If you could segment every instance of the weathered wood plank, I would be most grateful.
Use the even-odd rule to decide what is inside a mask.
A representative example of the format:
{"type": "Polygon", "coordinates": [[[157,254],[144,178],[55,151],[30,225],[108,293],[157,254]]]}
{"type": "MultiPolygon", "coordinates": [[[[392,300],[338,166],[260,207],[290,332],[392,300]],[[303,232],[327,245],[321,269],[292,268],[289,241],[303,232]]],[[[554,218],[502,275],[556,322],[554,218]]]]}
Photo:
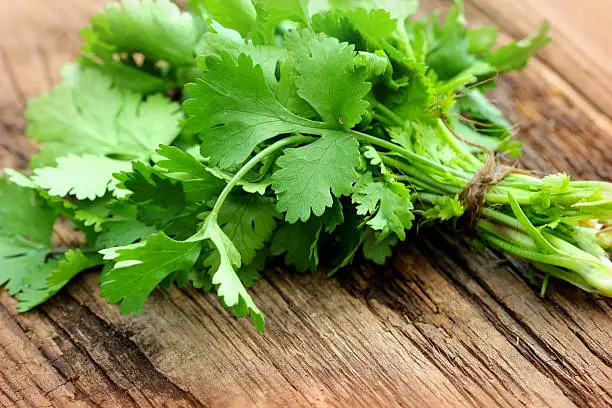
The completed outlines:
{"type": "MultiPolygon", "coordinates": [[[[475,255],[467,244],[452,238],[442,231],[425,232],[403,244],[391,266],[382,269],[363,264],[329,281],[320,274],[299,277],[272,267],[252,292],[270,322],[268,332],[260,336],[246,321],[236,319],[221,308],[215,297],[192,290],[157,290],[141,316],[119,316],[118,309],[99,298],[96,274],[86,274],[46,305],[33,312],[18,316],[12,298],[0,292],[0,406],[216,407],[275,406],[589,406],[612,406],[612,304],[555,281],[545,299],[539,299],[525,277],[525,266],[490,251],[475,255]]],[[[591,100],[612,90],[596,76],[565,72],[578,39],[567,42],[557,39],[557,44],[524,72],[504,79],[495,94],[500,105],[521,128],[520,136],[527,144],[523,165],[547,171],[560,170],[581,177],[612,179],[612,127],[605,111],[591,100]],[[599,93],[584,93],[593,86],[599,93]]],[[[0,2],[0,166],[23,168],[35,147],[22,134],[24,101],[58,81],[59,68],[79,51],[78,29],[105,0],[83,2],[75,0],[0,2]]],[[[555,35],[573,36],[572,9],[551,0],[500,2],[474,0],[467,9],[475,24],[490,23],[493,15],[507,36],[519,36],[531,30],[541,15],[564,23],[556,27],[555,35]],[[508,14],[499,19],[501,3],[508,14]]],[[[595,43],[606,18],[603,12],[592,15],[597,21],[583,27],[582,35],[595,43]]],[[[586,47],[598,70],[610,69],[602,55],[586,47]]],[[[429,8],[449,3],[430,0],[424,5],[429,8]]],[[[601,10],[612,8],[602,3],[601,10]]]]}

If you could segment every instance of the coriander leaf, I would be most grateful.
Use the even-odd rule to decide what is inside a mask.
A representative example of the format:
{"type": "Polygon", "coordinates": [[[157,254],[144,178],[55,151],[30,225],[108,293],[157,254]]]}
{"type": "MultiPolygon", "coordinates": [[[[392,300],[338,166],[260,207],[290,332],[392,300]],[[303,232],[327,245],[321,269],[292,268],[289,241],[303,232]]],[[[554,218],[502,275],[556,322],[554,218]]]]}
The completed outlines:
{"type": "Polygon", "coordinates": [[[11,183],[4,178],[0,178],[0,219],[0,235],[11,238],[20,237],[24,238],[33,245],[42,246],[49,248],[51,245],[51,236],[56,219],[58,214],[54,209],[46,205],[31,188],[26,188],[16,184],[11,183]]]}
{"type": "Polygon", "coordinates": [[[241,266],[240,254],[232,242],[221,229],[213,217],[209,217],[205,222],[202,230],[201,239],[210,239],[218,251],[220,259],[219,266],[212,276],[212,282],[217,288],[218,295],[225,307],[231,307],[236,315],[242,317],[249,313],[252,321],[256,328],[260,331],[265,331],[265,321],[262,313],[255,304],[243,285],[235,269],[241,266]]]}
{"type": "Polygon", "coordinates": [[[344,217],[342,204],[338,198],[334,197],[332,207],[327,208],[321,217],[322,222],[325,226],[325,230],[327,233],[331,233],[340,225],[344,222],[344,217]]]}
{"type": "Polygon", "coordinates": [[[318,264],[318,240],[323,228],[323,224],[320,218],[315,217],[311,217],[307,222],[297,222],[293,224],[283,224],[274,235],[272,240],[271,249],[272,255],[277,256],[285,254],[284,260],[287,265],[294,265],[299,272],[315,271],[318,264]]]}
{"type": "Polygon", "coordinates": [[[379,168],[380,174],[384,175],[389,173],[386,167],[383,162],[382,158],[380,154],[374,147],[370,146],[366,146],[363,155],[366,159],[368,159],[371,165],[379,168]]]}
{"type": "Polygon", "coordinates": [[[426,210],[423,215],[425,218],[432,219],[437,219],[444,222],[460,217],[465,213],[465,206],[461,202],[457,196],[438,196],[433,202],[434,206],[426,210]]]}
{"type": "Polygon", "coordinates": [[[250,32],[255,22],[256,14],[255,8],[250,0],[189,0],[189,6],[204,16],[209,16],[220,23],[224,26],[238,31],[244,38],[250,32]]]}
{"type": "Polygon", "coordinates": [[[79,249],[74,249],[64,254],[64,259],[59,262],[57,266],[57,269],[53,270],[47,279],[47,283],[51,286],[65,285],[80,272],[101,264],[102,260],[98,254],[92,255],[86,255],[79,249]]]}
{"type": "Polygon", "coordinates": [[[267,254],[267,250],[264,248],[263,250],[259,250],[256,255],[252,262],[247,265],[243,265],[238,271],[237,273],[241,281],[245,287],[249,288],[253,286],[261,277],[260,271],[264,271],[267,254]]]}
{"type": "MultiPolygon", "coordinates": [[[[232,242],[240,254],[241,260],[244,265],[250,265],[256,257],[258,251],[262,249],[271,236],[276,226],[276,220],[277,214],[274,207],[274,202],[270,198],[252,194],[246,195],[230,195],[222,207],[218,217],[218,224],[226,235],[232,242]]],[[[209,265],[218,265],[219,258],[215,256],[205,262],[209,265]]]]}
{"type": "Polygon", "coordinates": [[[94,267],[102,263],[101,257],[97,255],[85,255],[78,249],[67,252],[61,260],[51,260],[43,265],[40,265],[34,272],[27,275],[25,288],[17,296],[19,303],[17,307],[20,312],[24,312],[30,310],[36,306],[43,303],[58,292],[71,280],[78,274],[83,271],[94,267]]]}
{"type": "Polygon", "coordinates": [[[477,89],[471,89],[462,91],[463,96],[456,101],[455,111],[465,115],[477,122],[476,129],[481,131],[484,136],[500,139],[510,136],[512,133],[512,126],[504,116],[500,109],[488,100],[484,94],[477,89]]]}
{"type": "Polygon", "coordinates": [[[387,10],[381,9],[366,10],[362,8],[359,8],[346,14],[347,16],[355,27],[368,38],[373,39],[386,38],[392,35],[397,27],[397,20],[394,19],[387,10]]]}
{"type": "Polygon", "coordinates": [[[293,223],[299,220],[305,221],[312,215],[321,216],[327,207],[333,206],[333,196],[350,195],[353,184],[358,180],[358,174],[355,169],[360,163],[360,155],[357,141],[349,135],[337,134],[330,134],[306,146],[286,149],[277,162],[279,169],[272,174],[273,182],[272,186],[278,197],[277,208],[278,212],[286,212],[286,222],[293,223]]]}
{"type": "Polygon", "coordinates": [[[295,67],[298,75],[295,80],[299,95],[315,109],[326,123],[350,129],[360,122],[369,105],[363,98],[370,91],[371,85],[364,80],[365,76],[363,71],[356,71],[354,65],[355,50],[353,45],[345,43],[340,43],[337,39],[318,36],[311,36],[305,45],[309,51],[304,55],[298,55],[295,67]]]}
{"type": "Polygon", "coordinates": [[[140,313],[148,296],[158,284],[172,272],[189,268],[195,264],[201,249],[201,244],[197,242],[182,242],[176,241],[161,233],[157,233],[150,236],[144,243],[116,248],[111,248],[100,251],[104,256],[104,260],[111,260],[115,262],[114,268],[101,277],[101,287],[100,292],[102,297],[108,298],[109,303],[115,303],[122,302],[120,308],[121,314],[140,313]]]}
{"type": "Polygon", "coordinates": [[[252,58],[255,65],[259,65],[263,68],[264,75],[270,87],[274,87],[277,83],[276,74],[277,65],[281,59],[286,58],[288,52],[276,46],[255,45],[250,41],[245,41],[238,32],[224,27],[217,22],[213,21],[211,25],[212,30],[204,35],[204,39],[206,43],[214,52],[212,53],[208,50],[202,50],[203,56],[198,57],[198,62],[201,66],[205,66],[207,56],[214,54],[220,55],[224,52],[228,52],[236,59],[242,54],[248,55],[252,58]]]}
{"type": "Polygon", "coordinates": [[[275,93],[278,101],[290,111],[298,116],[309,119],[314,119],[317,115],[316,111],[303,99],[299,96],[295,80],[295,59],[291,58],[286,59],[281,61],[279,65],[280,78],[275,87],[275,93]]]}
{"type": "Polygon", "coordinates": [[[383,9],[390,13],[393,18],[397,18],[401,21],[412,15],[417,11],[419,4],[419,0],[327,0],[332,7],[348,10],[362,9],[370,11],[369,10],[383,9]]]}
{"type": "Polygon", "coordinates": [[[381,239],[380,233],[378,233],[370,229],[367,229],[363,243],[362,250],[364,257],[382,266],[388,258],[391,257],[393,248],[398,243],[396,235],[389,235],[381,239]]]}
{"type": "Polygon", "coordinates": [[[35,242],[31,242],[22,237],[18,236],[8,237],[4,236],[0,236],[0,286],[5,284],[5,289],[11,294],[15,294],[27,288],[27,283],[30,275],[36,273],[39,267],[45,263],[46,257],[50,249],[49,247],[35,242]]]}
{"type": "Polygon", "coordinates": [[[481,54],[489,53],[496,43],[499,30],[497,27],[491,26],[487,26],[469,30],[467,34],[469,42],[469,52],[472,53],[483,53],[481,54]]]}
{"type": "Polygon", "coordinates": [[[4,178],[0,178],[0,231],[0,286],[5,285],[6,290],[13,295],[27,289],[29,285],[36,281],[37,272],[44,264],[51,247],[51,238],[54,224],[58,215],[54,208],[46,205],[31,188],[25,187],[10,183],[4,178]]]}
{"type": "Polygon", "coordinates": [[[255,0],[256,2],[264,5],[267,11],[268,19],[277,23],[281,22],[284,20],[292,20],[302,22],[308,24],[309,20],[308,6],[309,0],[255,0]]]}
{"type": "Polygon", "coordinates": [[[364,215],[369,214],[374,216],[366,222],[371,228],[380,232],[378,239],[383,240],[394,232],[401,241],[405,239],[405,230],[411,228],[414,217],[411,211],[414,208],[410,198],[410,193],[401,183],[385,181],[370,181],[366,180],[361,180],[356,192],[352,195],[353,203],[358,204],[356,212],[360,215],[364,215]]]}
{"type": "Polygon", "coordinates": [[[225,185],[224,181],[219,179],[216,174],[209,169],[192,155],[175,147],[161,145],[156,152],[161,156],[165,158],[157,162],[158,166],[166,171],[166,174],[170,177],[181,182],[187,200],[191,202],[208,201],[215,197],[221,192],[225,185]]]}
{"type": "Polygon", "coordinates": [[[308,10],[308,0],[255,0],[257,16],[253,30],[254,34],[254,40],[258,43],[273,43],[276,30],[280,23],[287,20],[291,20],[310,25],[310,20],[308,10]]]}
{"type": "Polygon", "coordinates": [[[101,230],[95,242],[95,248],[106,248],[124,246],[139,241],[145,241],[148,236],[156,232],[156,228],[144,224],[137,219],[138,211],[137,206],[125,201],[110,202],[106,205],[110,210],[110,218],[106,218],[104,222],[101,226],[101,230]]]}
{"type": "Polygon", "coordinates": [[[203,135],[202,155],[210,158],[211,165],[226,168],[239,164],[246,160],[258,144],[280,134],[304,131],[309,131],[308,126],[314,123],[298,117],[289,111],[278,102],[266,82],[261,66],[254,66],[252,58],[242,53],[236,60],[227,52],[220,57],[213,56],[206,58],[203,78],[197,80],[195,84],[188,84],[185,89],[192,98],[186,101],[183,106],[189,117],[185,125],[188,130],[203,135]]]}
{"type": "Polygon", "coordinates": [[[178,216],[186,207],[187,203],[182,183],[153,168],[148,166],[141,162],[132,162],[132,171],[115,174],[116,178],[120,181],[119,187],[130,192],[126,197],[128,201],[137,205],[138,219],[149,226],[157,226],[161,228],[176,220],[178,216]]]}
{"type": "Polygon", "coordinates": [[[548,34],[550,26],[549,22],[544,22],[540,27],[539,31],[534,35],[526,38],[522,40],[499,47],[494,53],[487,57],[486,61],[490,64],[497,68],[498,72],[506,72],[523,69],[527,64],[529,58],[546,46],[551,40],[548,34]]]}
{"type": "Polygon", "coordinates": [[[131,192],[128,196],[129,200],[135,203],[147,203],[151,202],[168,209],[181,209],[185,206],[183,190],[180,182],[171,179],[157,170],[141,162],[132,162],[132,171],[116,174],[117,179],[120,181],[120,187],[131,192]]]}
{"type": "Polygon", "coordinates": [[[91,27],[84,30],[84,36],[90,41],[86,49],[96,54],[96,48],[109,48],[116,53],[139,53],[156,61],[164,61],[173,65],[188,65],[193,63],[193,49],[200,36],[200,31],[191,13],[181,12],[177,5],[169,0],[124,0],[119,3],[106,4],[105,10],[91,18],[91,27]]]}
{"type": "Polygon", "coordinates": [[[26,131],[29,136],[43,144],[40,154],[33,160],[34,167],[53,166],[58,157],[73,154],[115,155],[134,159],[149,160],[154,149],[161,143],[169,144],[179,133],[178,121],[181,117],[179,106],[160,95],[151,96],[143,100],[142,95],[114,87],[109,79],[98,72],[90,69],[82,69],[76,74],[55,87],[49,94],[44,94],[28,102],[26,117],[30,122],[26,131]]]}
{"type": "Polygon", "coordinates": [[[413,69],[409,75],[409,85],[402,87],[396,92],[391,93],[386,96],[384,103],[388,105],[401,119],[408,120],[427,121],[432,119],[432,112],[439,110],[438,102],[432,78],[428,75],[426,64],[414,64],[413,69]]]}
{"type": "Polygon", "coordinates": [[[333,267],[326,276],[332,276],[339,270],[352,262],[357,252],[360,248],[365,238],[365,232],[363,228],[360,228],[364,221],[363,217],[359,216],[351,206],[347,211],[344,223],[340,225],[336,231],[336,245],[333,247],[335,255],[331,263],[333,267]]]}
{"type": "Polygon", "coordinates": [[[115,160],[101,156],[87,154],[82,156],[70,155],[58,158],[56,167],[35,168],[32,180],[42,188],[47,190],[50,195],[58,196],[75,195],[78,200],[93,199],[104,196],[108,190],[120,195],[120,191],[117,191],[117,181],[112,177],[115,172],[127,171],[131,167],[130,162],[115,160]]]}

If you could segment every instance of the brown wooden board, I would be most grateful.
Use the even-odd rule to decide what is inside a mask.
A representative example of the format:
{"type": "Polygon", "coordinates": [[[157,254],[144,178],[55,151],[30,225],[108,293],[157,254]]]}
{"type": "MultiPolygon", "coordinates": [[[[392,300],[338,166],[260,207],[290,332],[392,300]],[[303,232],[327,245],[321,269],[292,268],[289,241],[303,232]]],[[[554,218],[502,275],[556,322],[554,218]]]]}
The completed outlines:
{"type": "MultiPolygon", "coordinates": [[[[269,322],[266,334],[258,334],[248,321],[237,319],[222,309],[215,297],[192,289],[156,290],[140,316],[120,316],[117,308],[99,297],[96,273],[84,274],[47,304],[30,313],[17,315],[13,298],[0,291],[0,406],[13,407],[298,407],[459,406],[612,407],[612,301],[593,297],[564,283],[552,282],[543,300],[529,282],[525,265],[489,250],[476,254],[467,243],[452,237],[443,230],[421,231],[402,245],[388,267],[360,264],[330,280],[321,273],[303,277],[283,270],[269,270],[251,292],[269,322]]],[[[468,17],[474,25],[497,23],[508,38],[517,38],[533,31],[544,17],[553,22],[553,44],[523,73],[506,76],[493,94],[499,105],[520,128],[519,137],[526,142],[522,165],[544,171],[564,171],[576,177],[612,180],[612,31],[612,4],[607,0],[467,0],[468,17]]],[[[0,0],[0,167],[24,168],[36,146],[25,138],[23,112],[26,99],[50,88],[59,78],[59,69],[76,55],[80,44],[79,29],[105,0],[0,0]]],[[[424,9],[449,5],[445,0],[425,0],[424,9]]]]}

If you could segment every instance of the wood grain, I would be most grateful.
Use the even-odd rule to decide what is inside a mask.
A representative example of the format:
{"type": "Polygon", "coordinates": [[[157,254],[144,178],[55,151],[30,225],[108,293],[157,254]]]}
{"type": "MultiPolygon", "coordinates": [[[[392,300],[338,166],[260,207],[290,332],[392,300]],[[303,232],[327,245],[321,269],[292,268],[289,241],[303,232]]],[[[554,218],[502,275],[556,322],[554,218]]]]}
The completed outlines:
{"type": "MultiPolygon", "coordinates": [[[[342,406],[358,407],[399,406],[612,407],[612,303],[558,282],[552,284],[545,299],[538,298],[526,277],[525,265],[494,252],[473,253],[468,243],[455,239],[441,229],[412,236],[399,250],[389,267],[374,267],[365,262],[329,281],[321,273],[300,277],[288,271],[271,268],[251,292],[267,317],[270,330],[260,335],[245,321],[236,319],[221,308],[216,298],[193,289],[157,290],[140,316],[120,316],[117,308],[100,299],[96,273],[85,274],[45,306],[27,314],[17,315],[13,298],[0,291],[0,407],[257,407],[342,406]]],[[[545,171],[565,171],[576,177],[612,180],[612,126],[609,118],[612,87],[606,32],[612,6],[602,0],[586,0],[578,10],[570,0],[471,0],[466,7],[474,25],[498,23],[507,39],[529,33],[543,16],[554,23],[555,43],[523,73],[507,76],[493,97],[521,130],[519,135],[527,144],[523,165],[545,171]]],[[[0,167],[23,168],[36,147],[23,136],[25,100],[57,83],[59,68],[75,56],[80,45],[78,30],[105,1],[53,0],[0,1],[0,167]]],[[[447,1],[428,0],[424,8],[447,6],[447,1]]]]}

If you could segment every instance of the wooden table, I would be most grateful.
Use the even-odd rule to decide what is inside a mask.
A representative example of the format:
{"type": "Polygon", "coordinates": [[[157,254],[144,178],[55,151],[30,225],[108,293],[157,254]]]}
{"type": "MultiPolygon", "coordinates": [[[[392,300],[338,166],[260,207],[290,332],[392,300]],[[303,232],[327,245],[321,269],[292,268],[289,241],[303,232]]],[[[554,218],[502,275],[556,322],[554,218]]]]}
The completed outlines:
{"type": "MultiPolygon", "coordinates": [[[[247,321],[235,319],[223,310],[214,296],[192,290],[157,290],[140,316],[122,316],[98,296],[97,274],[85,274],[44,307],[18,316],[13,298],[0,291],[0,406],[63,407],[157,407],[342,406],[353,407],[404,406],[498,406],[603,407],[612,405],[612,303],[554,281],[543,300],[525,276],[525,266],[490,251],[474,253],[467,244],[438,231],[427,231],[400,247],[392,263],[383,269],[364,264],[327,281],[322,275],[300,276],[271,269],[251,292],[270,322],[267,333],[258,335],[247,321]]],[[[499,24],[506,38],[517,38],[533,31],[543,17],[552,20],[554,42],[525,72],[505,77],[494,95],[501,107],[520,128],[520,136],[525,142],[524,166],[547,171],[565,171],[576,177],[612,180],[612,4],[607,0],[467,0],[467,9],[472,24],[499,24]]],[[[0,0],[0,167],[24,168],[35,146],[24,137],[24,101],[57,83],[59,68],[77,54],[80,43],[78,30],[105,0],[0,0]]],[[[450,1],[428,0],[423,8],[447,6],[450,1]]]]}

